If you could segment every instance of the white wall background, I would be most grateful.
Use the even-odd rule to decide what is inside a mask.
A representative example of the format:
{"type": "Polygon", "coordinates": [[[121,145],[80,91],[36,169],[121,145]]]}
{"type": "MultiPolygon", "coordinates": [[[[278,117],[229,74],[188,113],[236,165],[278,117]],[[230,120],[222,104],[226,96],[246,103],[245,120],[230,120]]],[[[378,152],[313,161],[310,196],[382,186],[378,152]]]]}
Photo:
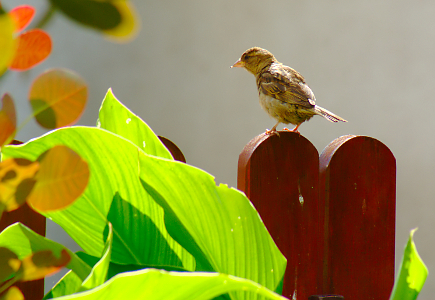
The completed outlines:
{"type": "MultiPolygon", "coordinates": [[[[367,135],[379,139],[391,149],[397,160],[397,237],[396,249],[398,264],[410,229],[420,227],[414,238],[420,254],[430,270],[435,271],[434,236],[432,231],[435,225],[434,185],[435,175],[435,103],[434,99],[435,85],[435,2],[424,0],[383,0],[350,1],[342,0],[313,1],[185,0],[135,1],[135,5],[142,20],[142,31],[133,42],[124,45],[107,42],[98,32],[86,29],[58,14],[46,28],[54,40],[53,54],[35,69],[23,74],[13,73],[0,82],[0,93],[10,92],[18,104],[19,120],[24,120],[28,114],[26,96],[31,79],[50,66],[72,68],[87,80],[90,90],[89,104],[79,124],[94,126],[101,102],[108,88],[112,87],[116,96],[151,126],[157,134],[170,138],[181,148],[189,163],[206,170],[216,176],[216,180],[236,187],[237,156],[248,141],[276,123],[259,107],[254,77],[242,69],[228,69],[247,47],[258,46],[268,49],[282,62],[301,72],[316,95],[318,104],[347,119],[349,123],[334,124],[318,117],[301,126],[300,131],[321,151],[333,139],[346,134],[367,135]]],[[[21,3],[31,4],[39,8],[40,16],[46,5],[47,0],[3,0],[3,5],[7,10],[21,3]]],[[[45,132],[31,122],[17,137],[23,141],[45,132]]],[[[431,299],[435,291],[435,280],[430,275],[419,299],[431,299]]],[[[67,238],[50,224],[47,236],[66,242],[67,238]]]]}

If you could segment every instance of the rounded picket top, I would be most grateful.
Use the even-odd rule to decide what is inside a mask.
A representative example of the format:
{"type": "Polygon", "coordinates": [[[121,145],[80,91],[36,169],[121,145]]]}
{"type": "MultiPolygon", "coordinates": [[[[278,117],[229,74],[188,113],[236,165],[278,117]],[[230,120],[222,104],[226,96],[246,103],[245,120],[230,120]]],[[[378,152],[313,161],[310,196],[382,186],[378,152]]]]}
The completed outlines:
{"type": "Polygon", "coordinates": [[[170,140],[164,137],[160,136],[157,137],[160,139],[160,140],[165,146],[169,151],[175,160],[186,163],[186,159],[185,159],[184,155],[177,145],[170,140]]]}
{"type": "Polygon", "coordinates": [[[282,174],[287,174],[286,176],[293,174],[297,174],[296,170],[300,170],[305,169],[307,164],[313,165],[318,165],[318,151],[310,141],[298,133],[286,131],[279,131],[278,134],[271,135],[264,133],[259,135],[254,138],[247,144],[239,155],[238,168],[238,189],[242,190],[249,198],[250,193],[251,183],[257,184],[246,180],[251,180],[260,179],[259,177],[253,178],[249,177],[249,173],[255,171],[259,171],[260,175],[265,178],[267,177],[279,180],[275,175],[282,174]],[[261,166],[261,170],[252,169],[258,167],[261,166]],[[254,163],[261,163],[261,165],[253,164],[254,163]]]}
{"type": "Polygon", "coordinates": [[[250,141],[244,148],[239,157],[238,170],[238,189],[243,190],[257,210],[269,232],[280,250],[287,259],[287,267],[284,282],[283,295],[290,298],[296,288],[299,299],[306,299],[311,295],[320,293],[323,263],[322,251],[323,235],[323,212],[322,205],[319,205],[318,188],[318,168],[319,158],[317,150],[309,140],[295,132],[280,131],[278,135],[261,134],[250,141]]]}
{"type": "Polygon", "coordinates": [[[325,277],[326,281],[324,289],[331,293],[342,295],[348,299],[375,299],[388,298],[394,282],[395,228],[396,165],[394,156],[388,147],[372,137],[348,135],[339,138],[330,143],[320,155],[320,197],[325,201],[325,244],[325,259],[328,264],[325,277]]]}

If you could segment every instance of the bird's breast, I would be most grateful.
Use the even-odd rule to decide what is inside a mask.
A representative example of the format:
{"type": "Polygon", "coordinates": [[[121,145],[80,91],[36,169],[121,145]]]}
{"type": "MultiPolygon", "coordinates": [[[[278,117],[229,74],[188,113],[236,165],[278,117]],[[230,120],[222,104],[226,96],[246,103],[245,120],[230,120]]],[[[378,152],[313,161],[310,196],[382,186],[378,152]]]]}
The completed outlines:
{"type": "Polygon", "coordinates": [[[286,124],[290,124],[297,125],[311,118],[315,113],[313,109],[308,109],[304,108],[297,104],[289,103],[278,100],[259,91],[259,99],[261,107],[273,118],[280,122],[286,124]]]}

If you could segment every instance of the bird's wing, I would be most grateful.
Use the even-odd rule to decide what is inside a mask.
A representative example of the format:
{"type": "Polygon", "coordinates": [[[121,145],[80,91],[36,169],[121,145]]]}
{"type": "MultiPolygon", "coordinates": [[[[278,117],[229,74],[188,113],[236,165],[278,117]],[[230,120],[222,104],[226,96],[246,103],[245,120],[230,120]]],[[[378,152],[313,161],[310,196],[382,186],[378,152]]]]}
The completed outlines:
{"type": "Polygon", "coordinates": [[[315,97],[310,88],[306,85],[303,77],[296,71],[290,67],[279,64],[272,64],[267,70],[263,71],[257,79],[257,84],[260,91],[265,94],[281,101],[300,105],[307,108],[313,108],[315,105],[315,97]]]}

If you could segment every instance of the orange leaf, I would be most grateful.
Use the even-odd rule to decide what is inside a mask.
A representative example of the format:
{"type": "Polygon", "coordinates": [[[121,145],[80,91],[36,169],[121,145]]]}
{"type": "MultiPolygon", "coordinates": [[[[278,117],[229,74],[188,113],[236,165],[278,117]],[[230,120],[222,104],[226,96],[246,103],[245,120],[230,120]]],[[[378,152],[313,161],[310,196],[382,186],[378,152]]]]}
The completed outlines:
{"type": "Polygon", "coordinates": [[[13,286],[0,295],[0,300],[23,300],[25,299],[23,294],[22,293],[17,287],[13,286]]]}
{"type": "Polygon", "coordinates": [[[34,177],[39,168],[39,162],[33,162],[20,158],[12,158],[0,162],[0,203],[5,207],[8,212],[16,209],[26,201],[35,183],[34,177]]]}
{"type": "Polygon", "coordinates": [[[14,252],[9,249],[4,247],[0,247],[0,283],[10,278],[19,270],[21,263],[17,256],[14,252]]]}
{"type": "Polygon", "coordinates": [[[128,42],[135,38],[139,31],[140,23],[134,7],[129,1],[121,0],[114,0],[110,3],[117,8],[121,16],[121,22],[115,27],[111,29],[106,30],[102,31],[107,35],[108,39],[118,42],[128,42]]]}
{"type": "Polygon", "coordinates": [[[12,61],[14,57],[17,46],[17,42],[13,35],[15,28],[15,24],[13,18],[9,14],[3,13],[5,14],[0,14],[0,47],[1,51],[0,58],[0,75],[4,73],[12,61]]]}
{"type": "Polygon", "coordinates": [[[83,192],[87,186],[89,179],[89,168],[87,163],[75,152],[66,146],[58,145],[43,153],[38,159],[40,162],[40,169],[35,177],[36,183],[28,199],[28,203],[34,208],[40,211],[49,211],[62,209],[72,204],[83,192]]]}
{"type": "Polygon", "coordinates": [[[30,68],[43,61],[50,53],[52,48],[52,44],[50,36],[44,31],[40,29],[32,29],[18,36],[18,47],[14,59],[9,67],[9,68],[13,70],[20,71],[26,70],[30,68]]]}
{"type": "Polygon", "coordinates": [[[14,104],[13,100],[9,94],[4,94],[1,100],[2,104],[2,108],[0,111],[0,148],[14,138],[16,127],[16,113],[14,104]]]}
{"type": "Polygon", "coordinates": [[[68,264],[71,259],[70,255],[68,253],[65,249],[62,249],[60,258],[56,257],[51,250],[44,250],[36,252],[29,256],[23,259],[20,270],[22,276],[19,281],[30,281],[39,279],[43,278],[48,275],[55,273],[68,264]]]}
{"type": "Polygon", "coordinates": [[[12,18],[14,21],[16,25],[16,31],[19,31],[23,29],[30,23],[33,18],[35,13],[35,9],[32,6],[28,5],[22,5],[14,8],[9,12],[9,14],[12,18]]]}
{"type": "Polygon", "coordinates": [[[29,99],[35,115],[37,122],[42,126],[49,129],[57,128],[73,124],[81,115],[87,102],[88,90],[86,83],[80,76],[70,70],[60,69],[53,69],[45,72],[36,78],[31,87],[29,95],[29,99]]]}

